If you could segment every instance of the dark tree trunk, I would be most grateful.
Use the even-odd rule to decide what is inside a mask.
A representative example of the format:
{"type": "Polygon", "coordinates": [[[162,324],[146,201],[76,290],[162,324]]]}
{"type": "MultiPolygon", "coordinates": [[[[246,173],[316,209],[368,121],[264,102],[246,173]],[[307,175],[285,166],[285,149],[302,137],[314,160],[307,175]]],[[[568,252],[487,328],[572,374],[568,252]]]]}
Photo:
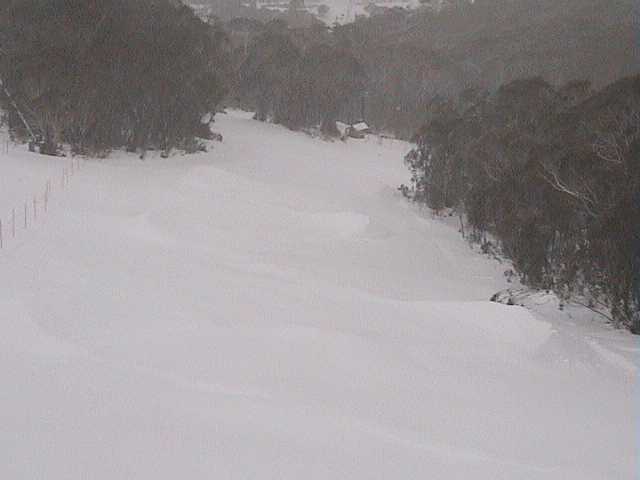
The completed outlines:
{"type": "MultiPolygon", "coordinates": [[[[633,250],[632,291],[632,322],[631,329],[633,333],[640,334],[640,221],[631,219],[634,223],[632,238],[633,244],[633,250]]],[[[635,212],[634,216],[636,219],[640,217],[640,192],[636,192],[632,204],[632,208],[635,212]]]]}
{"type": "Polygon", "coordinates": [[[339,137],[341,132],[337,129],[335,115],[336,114],[330,113],[325,115],[322,121],[321,126],[321,130],[322,134],[331,137],[339,137]]]}

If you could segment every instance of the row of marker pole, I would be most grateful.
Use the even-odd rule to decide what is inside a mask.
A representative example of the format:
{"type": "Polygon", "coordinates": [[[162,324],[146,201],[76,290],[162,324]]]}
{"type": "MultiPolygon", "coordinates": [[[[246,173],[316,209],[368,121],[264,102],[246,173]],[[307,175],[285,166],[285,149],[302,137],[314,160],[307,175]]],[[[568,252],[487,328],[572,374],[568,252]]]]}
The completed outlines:
{"type": "MultiPolygon", "coordinates": [[[[23,211],[23,229],[27,231],[29,224],[29,212],[32,211],[32,224],[36,222],[38,217],[38,196],[37,194],[32,197],[32,202],[25,201],[23,211]]],[[[62,190],[69,184],[69,180],[75,171],[79,170],[81,162],[79,158],[73,158],[69,167],[64,167],[61,175],[60,184],[62,190]]],[[[51,179],[47,180],[42,198],[42,204],[41,208],[44,213],[48,213],[49,203],[53,188],[53,184],[51,179]]],[[[7,234],[6,230],[8,226],[0,219],[0,249],[5,248],[6,244],[7,234]]],[[[16,209],[13,208],[11,214],[11,238],[15,238],[17,228],[16,224],[17,220],[16,209]]]]}

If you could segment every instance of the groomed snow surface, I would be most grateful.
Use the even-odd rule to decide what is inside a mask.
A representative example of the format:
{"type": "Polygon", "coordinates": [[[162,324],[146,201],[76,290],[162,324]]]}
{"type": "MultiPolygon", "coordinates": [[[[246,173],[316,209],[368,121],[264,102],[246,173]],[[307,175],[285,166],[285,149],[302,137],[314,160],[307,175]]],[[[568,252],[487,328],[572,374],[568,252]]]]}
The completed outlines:
{"type": "Polygon", "coordinates": [[[176,480],[215,479],[637,479],[638,338],[588,319],[577,320],[542,306],[538,311],[488,302],[490,295],[505,287],[504,266],[471,250],[453,227],[406,203],[395,189],[408,178],[401,158],[410,146],[401,142],[375,139],[328,142],[252,120],[247,113],[218,115],[216,127],[225,137],[206,154],[160,158],[115,154],[107,160],[85,159],[62,191],[59,174],[72,160],[38,156],[17,145],[0,154],[0,217],[5,223],[5,244],[0,253],[0,479],[176,480]],[[12,208],[21,206],[53,176],[54,187],[47,212],[12,238],[6,231],[12,208]]]}

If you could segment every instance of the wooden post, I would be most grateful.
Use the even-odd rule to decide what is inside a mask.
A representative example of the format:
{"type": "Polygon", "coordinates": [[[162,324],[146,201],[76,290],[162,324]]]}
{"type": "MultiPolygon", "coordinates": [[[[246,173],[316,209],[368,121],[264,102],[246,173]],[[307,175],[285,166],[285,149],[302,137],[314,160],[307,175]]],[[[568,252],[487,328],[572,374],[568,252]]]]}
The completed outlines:
{"type": "Polygon", "coordinates": [[[37,218],[37,199],[34,195],[33,202],[33,213],[34,223],[37,218]]]}

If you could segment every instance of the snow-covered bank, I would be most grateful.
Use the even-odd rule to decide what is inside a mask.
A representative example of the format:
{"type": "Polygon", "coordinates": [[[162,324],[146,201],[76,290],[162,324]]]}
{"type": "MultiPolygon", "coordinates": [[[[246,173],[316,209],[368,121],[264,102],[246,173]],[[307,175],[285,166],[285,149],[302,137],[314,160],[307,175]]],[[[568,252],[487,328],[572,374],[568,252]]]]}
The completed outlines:
{"type": "MultiPolygon", "coordinates": [[[[216,127],[226,138],[208,154],[141,161],[132,156],[86,162],[41,226],[0,252],[0,356],[0,426],[0,477],[15,479],[156,479],[252,478],[627,479],[637,474],[635,386],[637,380],[638,345],[632,336],[593,324],[570,325],[520,309],[487,302],[492,293],[506,286],[501,266],[471,251],[452,228],[419,215],[395,191],[407,179],[401,156],[409,146],[400,142],[324,142],[235,114],[220,116],[216,127]]],[[[57,159],[13,153],[0,158],[0,188],[16,177],[36,184],[49,173],[57,159]]],[[[0,198],[3,203],[28,194],[17,190],[0,198]]]]}

